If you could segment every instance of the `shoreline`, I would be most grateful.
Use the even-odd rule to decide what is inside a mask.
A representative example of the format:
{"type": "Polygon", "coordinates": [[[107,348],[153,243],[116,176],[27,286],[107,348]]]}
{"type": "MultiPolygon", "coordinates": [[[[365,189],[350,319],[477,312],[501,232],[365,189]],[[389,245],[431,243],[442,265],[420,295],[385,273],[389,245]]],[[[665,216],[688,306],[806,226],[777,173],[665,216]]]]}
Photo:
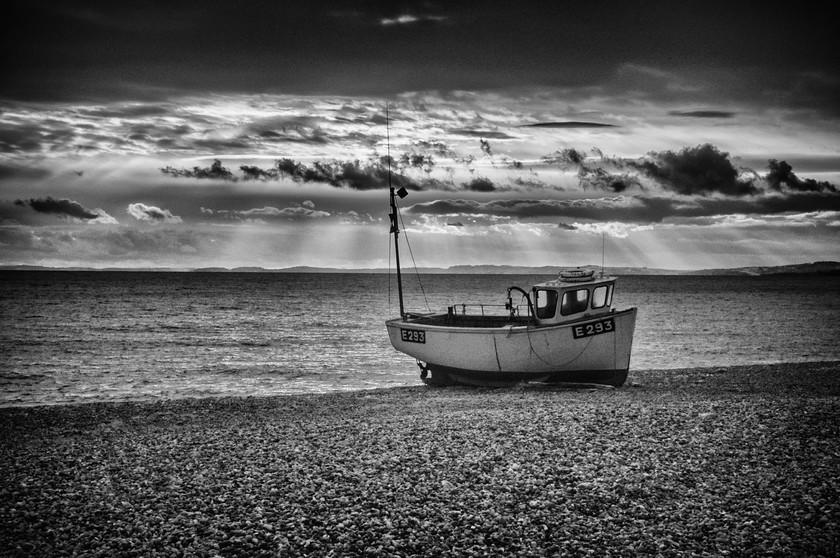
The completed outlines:
{"type": "MultiPolygon", "coordinates": [[[[74,401],[34,402],[0,402],[0,415],[5,411],[50,408],[58,408],[91,405],[110,405],[133,404],[137,405],[174,403],[206,400],[269,399],[275,398],[346,395],[375,392],[387,392],[391,390],[433,389],[418,381],[417,385],[332,390],[323,392],[304,392],[258,395],[218,395],[127,399],[74,401]]],[[[786,367],[836,366],[840,370],[840,360],[820,360],[816,361],[773,362],[767,363],[676,368],[630,369],[627,380],[620,390],[630,387],[651,387],[675,384],[675,378],[681,378],[685,381],[697,383],[695,377],[731,371],[738,373],[745,370],[786,367]]],[[[525,382],[517,386],[505,388],[493,388],[501,392],[512,389],[543,389],[548,390],[579,389],[588,387],[570,384],[565,386],[525,382]]],[[[463,389],[481,389],[464,386],[463,389]]],[[[614,389],[606,386],[602,389],[614,389]]],[[[593,384],[592,389],[598,389],[593,384]]]]}
{"type": "Polygon", "coordinates": [[[616,389],[575,389],[530,385],[502,389],[401,387],[320,394],[184,399],[143,402],[96,402],[0,408],[0,555],[302,555],[465,556],[562,554],[616,556],[632,554],[691,555],[835,555],[840,549],[840,361],[688,369],[632,371],[624,387],[616,389]]]}

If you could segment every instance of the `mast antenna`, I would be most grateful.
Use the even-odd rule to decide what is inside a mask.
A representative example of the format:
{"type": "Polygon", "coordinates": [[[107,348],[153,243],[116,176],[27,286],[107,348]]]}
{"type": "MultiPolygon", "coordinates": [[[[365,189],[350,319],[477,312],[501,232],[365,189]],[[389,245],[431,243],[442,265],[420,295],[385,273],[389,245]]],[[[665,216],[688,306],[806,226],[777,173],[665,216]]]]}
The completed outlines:
{"type": "Polygon", "coordinates": [[[390,134],[389,125],[389,105],[386,101],[386,139],[388,178],[388,184],[390,195],[390,219],[391,223],[390,227],[390,231],[394,236],[395,256],[400,314],[403,319],[406,315],[404,306],[399,249],[399,235],[398,212],[396,202],[396,196],[405,197],[406,193],[404,188],[401,188],[399,192],[395,192],[391,178],[390,134]]]}
{"type": "Polygon", "coordinates": [[[601,275],[603,278],[605,271],[605,234],[602,230],[602,258],[601,275]]]}

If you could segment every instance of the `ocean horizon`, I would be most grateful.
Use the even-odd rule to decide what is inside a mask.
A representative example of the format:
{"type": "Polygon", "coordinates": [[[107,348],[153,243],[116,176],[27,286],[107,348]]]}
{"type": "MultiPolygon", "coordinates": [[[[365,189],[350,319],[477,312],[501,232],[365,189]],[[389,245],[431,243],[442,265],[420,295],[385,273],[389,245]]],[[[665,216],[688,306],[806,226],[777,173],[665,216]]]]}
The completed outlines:
{"type": "MultiPolygon", "coordinates": [[[[840,261],[816,261],[807,263],[770,266],[750,266],[726,268],[680,269],[616,266],[605,266],[594,264],[578,266],[545,265],[539,266],[484,264],[469,264],[444,267],[422,267],[411,270],[405,269],[404,273],[417,272],[423,274],[478,274],[529,275],[556,274],[559,270],[572,268],[589,269],[619,276],[634,275],[749,275],[812,274],[825,275],[840,274],[840,261]]],[[[65,267],[19,264],[0,265],[0,272],[9,271],[91,271],[114,272],[231,273],[311,273],[390,274],[395,272],[392,268],[350,268],[299,266],[268,268],[259,266],[223,267],[99,267],[69,266],[65,267]]]]}

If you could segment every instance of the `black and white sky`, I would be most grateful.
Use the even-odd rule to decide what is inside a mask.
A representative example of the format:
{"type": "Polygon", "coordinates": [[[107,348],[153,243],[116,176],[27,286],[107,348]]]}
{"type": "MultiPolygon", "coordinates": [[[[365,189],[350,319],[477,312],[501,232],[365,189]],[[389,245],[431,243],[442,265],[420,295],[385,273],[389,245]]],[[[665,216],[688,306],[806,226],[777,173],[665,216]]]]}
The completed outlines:
{"type": "Polygon", "coordinates": [[[66,2],[33,0],[8,9],[0,64],[0,264],[107,267],[320,266],[351,268],[388,266],[388,153],[394,182],[410,190],[402,205],[404,221],[419,266],[445,266],[461,264],[581,265],[601,262],[602,237],[606,239],[607,264],[687,269],[785,264],[840,259],[840,54],[835,26],[823,3],[727,2],[281,2],[66,2]]]}

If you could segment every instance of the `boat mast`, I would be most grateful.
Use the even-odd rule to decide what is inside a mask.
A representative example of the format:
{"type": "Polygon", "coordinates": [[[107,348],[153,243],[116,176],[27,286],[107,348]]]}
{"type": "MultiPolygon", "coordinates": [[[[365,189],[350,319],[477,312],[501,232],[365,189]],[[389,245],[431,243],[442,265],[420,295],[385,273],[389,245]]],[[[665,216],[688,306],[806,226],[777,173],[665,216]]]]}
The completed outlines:
{"type": "Polygon", "coordinates": [[[397,195],[391,181],[391,167],[390,144],[389,121],[389,110],[388,103],[386,103],[386,129],[387,151],[388,179],[388,185],[390,193],[390,218],[391,222],[390,231],[394,236],[394,241],[397,279],[400,310],[400,316],[405,319],[405,315],[399,251],[399,242],[398,238],[399,234],[398,216],[395,196],[397,195]]]}

